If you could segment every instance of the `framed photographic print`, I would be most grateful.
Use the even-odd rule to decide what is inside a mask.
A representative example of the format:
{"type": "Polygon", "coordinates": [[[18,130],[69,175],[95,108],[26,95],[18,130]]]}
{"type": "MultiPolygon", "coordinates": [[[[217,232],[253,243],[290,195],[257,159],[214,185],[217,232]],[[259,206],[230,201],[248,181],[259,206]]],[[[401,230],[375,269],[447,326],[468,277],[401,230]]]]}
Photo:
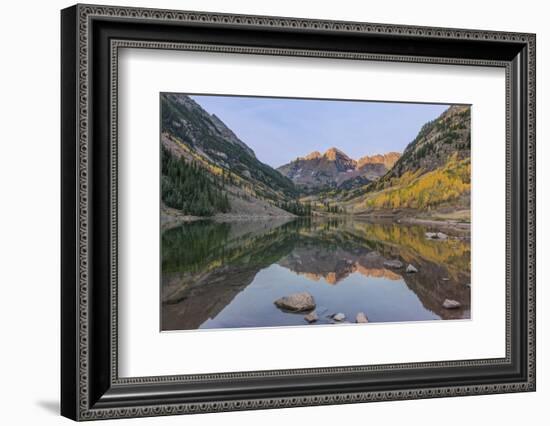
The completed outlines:
{"type": "Polygon", "coordinates": [[[535,40],[532,34],[85,5],[76,5],[61,12],[62,40],[62,415],[77,420],[85,420],[529,391],[535,390],[535,40]]]}

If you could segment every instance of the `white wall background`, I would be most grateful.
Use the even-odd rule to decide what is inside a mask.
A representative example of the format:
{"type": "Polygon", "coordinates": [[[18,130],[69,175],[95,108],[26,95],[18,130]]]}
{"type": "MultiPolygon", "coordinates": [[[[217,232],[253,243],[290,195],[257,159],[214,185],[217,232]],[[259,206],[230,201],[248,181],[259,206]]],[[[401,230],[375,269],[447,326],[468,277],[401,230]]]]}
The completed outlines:
{"type": "MultiPolygon", "coordinates": [[[[0,207],[0,314],[1,339],[0,354],[0,417],[5,425],[30,424],[50,425],[70,423],[58,416],[59,392],[59,182],[59,10],[73,3],[66,1],[52,0],[47,2],[31,1],[11,2],[2,4],[0,86],[0,179],[2,203],[0,207]]],[[[475,424],[488,420],[495,425],[546,424],[550,394],[550,369],[549,365],[550,318],[547,307],[550,302],[550,293],[547,287],[550,275],[545,263],[550,257],[550,229],[544,218],[550,217],[550,169],[544,163],[550,158],[548,117],[550,113],[550,30],[545,2],[538,0],[511,1],[507,0],[476,1],[466,0],[444,4],[441,0],[428,0],[372,2],[345,0],[327,2],[318,0],[271,0],[262,2],[249,0],[208,0],[114,1],[103,0],[102,4],[111,4],[182,9],[406,24],[533,32],[537,33],[538,185],[538,391],[534,393],[354,405],[201,415],[182,417],[109,421],[101,424],[215,425],[222,424],[256,425],[313,423],[317,426],[347,423],[430,425],[443,423],[447,426],[475,424]]]]}

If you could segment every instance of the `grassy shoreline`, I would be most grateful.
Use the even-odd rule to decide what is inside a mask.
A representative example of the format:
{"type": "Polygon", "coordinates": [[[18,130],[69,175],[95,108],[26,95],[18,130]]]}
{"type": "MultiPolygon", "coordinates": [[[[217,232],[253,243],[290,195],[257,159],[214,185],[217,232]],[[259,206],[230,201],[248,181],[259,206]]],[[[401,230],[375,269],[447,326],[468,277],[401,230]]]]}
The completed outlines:
{"type": "MultiPolygon", "coordinates": [[[[390,223],[406,225],[418,225],[438,230],[452,230],[462,234],[470,232],[471,225],[469,221],[469,213],[467,218],[462,214],[457,215],[452,213],[434,214],[429,216],[422,214],[410,212],[373,212],[366,214],[317,214],[310,216],[312,220],[348,219],[373,223],[390,223]]],[[[288,215],[254,215],[232,214],[228,213],[209,216],[198,216],[186,215],[177,211],[168,211],[166,209],[161,212],[161,229],[166,230],[186,223],[190,223],[203,220],[209,220],[217,222],[225,222],[279,220],[291,220],[299,218],[289,213],[288,215]]]]}

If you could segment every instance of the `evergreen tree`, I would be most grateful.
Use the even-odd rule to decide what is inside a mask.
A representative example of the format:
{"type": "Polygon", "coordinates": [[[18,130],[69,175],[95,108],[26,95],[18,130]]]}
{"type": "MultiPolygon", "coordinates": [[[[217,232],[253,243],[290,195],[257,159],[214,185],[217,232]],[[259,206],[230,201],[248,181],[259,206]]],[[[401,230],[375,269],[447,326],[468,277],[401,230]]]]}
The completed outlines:
{"type": "Polygon", "coordinates": [[[216,213],[230,211],[230,205],[227,192],[221,190],[224,186],[224,182],[218,182],[215,177],[208,173],[196,162],[187,163],[184,159],[173,156],[168,149],[162,146],[161,159],[162,174],[161,181],[161,197],[166,206],[180,210],[186,214],[201,216],[210,216],[216,213]]]}

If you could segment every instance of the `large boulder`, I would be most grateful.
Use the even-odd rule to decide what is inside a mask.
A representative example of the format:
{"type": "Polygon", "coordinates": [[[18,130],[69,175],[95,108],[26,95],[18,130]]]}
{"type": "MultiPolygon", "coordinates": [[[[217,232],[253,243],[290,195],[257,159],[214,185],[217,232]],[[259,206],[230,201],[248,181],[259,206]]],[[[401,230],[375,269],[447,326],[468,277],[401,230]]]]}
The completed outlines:
{"type": "Polygon", "coordinates": [[[284,310],[295,312],[311,311],[311,310],[315,309],[316,305],[315,301],[312,295],[306,292],[299,293],[295,293],[288,296],[282,297],[278,299],[274,302],[277,307],[284,310]]]}

